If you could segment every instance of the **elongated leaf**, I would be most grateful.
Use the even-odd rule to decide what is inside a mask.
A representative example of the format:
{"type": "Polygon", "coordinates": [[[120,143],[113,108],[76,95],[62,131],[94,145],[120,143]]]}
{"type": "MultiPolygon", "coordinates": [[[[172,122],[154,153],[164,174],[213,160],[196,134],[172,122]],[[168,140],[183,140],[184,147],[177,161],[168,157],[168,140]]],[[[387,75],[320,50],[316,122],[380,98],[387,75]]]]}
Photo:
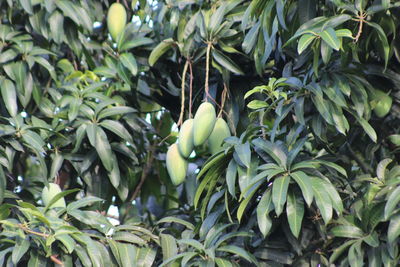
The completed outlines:
{"type": "Polygon", "coordinates": [[[304,214],[304,205],[303,198],[300,196],[296,195],[294,190],[289,190],[289,192],[287,198],[287,202],[286,211],[290,229],[293,234],[296,238],[298,238],[300,233],[302,222],[304,214]]]}
{"type": "Polygon", "coordinates": [[[138,68],[136,60],[134,56],[130,53],[122,53],[119,58],[122,63],[132,74],[132,75],[136,76],[138,71],[138,68]]]}
{"type": "Polygon", "coordinates": [[[55,203],[60,199],[68,195],[79,191],[81,189],[76,188],[74,189],[66,190],[61,192],[57,194],[51,199],[47,205],[46,204],[45,211],[46,211],[51,208],[51,206],[55,203]]]}
{"type": "Polygon", "coordinates": [[[83,207],[85,207],[97,202],[104,201],[100,198],[92,196],[88,196],[88,197],[83,198],[76,201],[72,202],[67,205],[67,211],[71,211],[75,209],[79,209],[83,207]]]}
{"type": "Polygon", "coordinates": [[[137,248],[133,245],[125,243],[117,242],[116,241],[117,245],[118,251],[120,258],[122,264],[121,267],[129,267],[136,266],[136,262],[134,256],[137,252],[136,253],[137,248]]]}
{"type": "MultiPolygon", "coordinates": [[[[103,165],[106,169],[106,170],[111,171],[113,168],[112,156],[113,154],[106,134],[105,133],[101,128],[97,127],[96,132],[96,146],[95,148],[100,158],[103,165]]],[[[118,182],[115,186],[116,187],[118,186],[118,182]]]]}
{"type": "Polygon", "coordinates": [[[186,226],[188,229],[193,230],[195,229],[195,226],[191,223],[179,218],[170,216],[167,216],[158,221],[157,224],[166,223],[177,223],[186,226]]]}
{"type": "Polygon", "coordinates": [[[392,162],[392,159],[385,159],[381,161],[380,161],[377,167],[376,173],[378,178],[382,180],[386,179],[385,178],[385,174],[387,166],[392,162]]]}
{"type": "Polygon", "coordinates": [[[385,207],[384,214],[384,216],[386,220],[389,219],[395,209],[399,203],[400,201],[400,186],[396,186],[398,187],[390,193],[387,200],[385,207]]]}
{"type": "Polygon", "coordinates": [[[55,153],[53,158],[52,161],[51,167],[50,171],[49,176],[50,179],[55,177],[57,176],[60,169],[64,160],[64,156],[59,153],[55,153]]]}
{"type": "Polygon", "coordinates": [[[244,249],[237,246],[229,245],[224,246],[220,247],[216,250],[221,251],[231,253],[231,254],[239,256],[248,261],[257,265],[257,261],[255,257],[248,252],[244,250],[244,249]]]}
{"type": "Polygon", "coordinates": [[[390,48],[387,38],[387,34],[385,33],[380,25],[376,23],[367,21],[366,23],[370,26],[372,27],[376,30],[377,34],[382,46],[384,55],[383,55],[385,62],[385,69],[388,63],[390,48]]]}
{"type": "Polygon", "coordinates": [[[107,117],[118,115],[122,115],[135,112],[137,111],[133,108],[125,106],[119,106],[117,107],[111,107],[104,109],[98,114],[98,118],[99,120],[103,119],[107,117]]]}
{"type": "Polygon", "coordinates": [[[312,187],[317,207],[319,208],[321,215],[326,225],[327,224],[328,224],[332,217],[332,205],[331,200],[328,193],[325,191],[324,184],[320,182],[320,178],[312,177],[311,180],[312,187]]]}
{"type": "Polygon", "coordinates": [[[237,173],[237,165],[234,159],[231,159],[231,160],[228,165],[226,172],[226,181],[228,189],[228,191],[232,197],[235,197],[235,188],[237,173]]]}
{"type": "Polygon", "coordinates": [[[376,143],[377,141],[377,135],[374,129],[365,119],[360,117],[356,115],[355,116],[356,120],[357,120],[367,134],[371,139],[372,141],[376,143]]]}
{"type": "Polygon", "coordinates": [[[363,231],[359,228],[355,226],[347,225],[339,225],[341,226],[337,226],[331,229],[332,234],[337,237],[350,238],[362,238],[364,235],[363,231]]]}
{"type": "Polygon", "coordinates": [[[235,146],[235,150],[241,162],[248,168],[250,168],[251,159],[251,155],[250,144],[247,142],[243,144],[239,144],[235,146]]]}
{"type": "Polygon", "coordinates": [[[28,266],[26,267],[39,267],[46,266],[46,261],[45,257],[39,255],[37,251],[31,250],[30,254],[30,258],[28,262],[28,266]]]}
{"type": "Polygon", "coordinates": [[[281,213],[282,213],[284,204],[285,204],[286,200],[290,177],[286,175],[277,178],[274,180],[272,190],[272,200],[275,207],[275,211],[278,217],[281,213]]]}
{"type": "Polygon", "coordinates": [[[16,89],[13,82],[8,79],[4,79],[0,85],[1,89],[1,93],[3,100],[4,103],[7,109],[7,110],[12,117],[16,116],[18,109],[17,102],[16,89]]]}
{"type": "MultiPolygon", "coordinates": [[[[177,255],[178,253],[178,249],[177,247],[175,238],[171,235],[167,234],[160,234],[161,246],[163,256],[163,260],[165,261],[177,255]]],[[[171,265],[166,265],[169,266],[173,266],[171,265]]]]}
{"type": "Polygon", "coordinates": [[[387,235],[388,237],[388,242],[391,243],[392,243],[399,237],[400,233],[400,214],[396,214],[398,215],[393,216],[390,221],[387,235]]]}
{"type": "Polygon", "coordinates": [[[145,267],[152,266],[155,260],[156,254],[156,250],[149,248],[144,247],[142,248],[137,248],[138,254],[137,252],[135,260],[137,263],[137,267],[145,267]]]}
{"type": "MultiPolygon", "coordinates": [[[[5,197],[7,183],[3,168],[4,167],[0,166],[0,203],[1,205],[5,197]]],[[[1,220],[1,215],[0,218],[1,220]]]]}
{"type": "Polygon", "coordinates": [[[297,171],[290,174],[290,175],[296,182],[302,191],[303,197],[308,206],[310,207],[313,200],[314,195],[313,192],[310,179],[309,178],[304,172],[300,171],[297,171]]]}
{"type": "Polygon", "coordinates": [[[30,243],[28,239],[20,239],[16,244],[12,251],[12,261],[14,265],[18,265],[17,264],[28,250],[30,246],[30,243]]]}
{"type": "Polygon", "coordinates": [[[126,141],[132,144],[133,144],[133,140],[132,137],[128,131],[120,122],[113,120],[103,120],[99,125],[103,127],[117,135],[126,141]]]}
{"type": "Polygon", "coordinates": [[[223,67],[230,71],[231,72],[239,75],[243,75],[244,74],[243,72],[237,64],[233,62],[230,58],[226,56],[222,53],[215,49],[212,50],[212,55],[215,61],[223,67]]]}
{"type": "Polygon", "coordinates": [[[155,47],[152,51],[149,57],[148,62],[149,60],[149,65],[152,66],[156,63],[159,58],[164,54],[173,46],[174,42],[172,38],[169,38],[164,40],[155,47]]]}
{"type": "Polygon", "coordinates": [[[315,35],[309,34],[303,34],[299,40],[297,48],[298,53],[301,54],[304,50],[308,49],[307,48],[312,42],[316,37],[315,35]]]}
{"type": "Polygon", "coordinates": [[[43,147],[45,144],[42,138],[35,132],[28,130],[27,130],[22,133],[22,138],[26,144],[28,146],[32,148],[36,151],[42,153],[44,153],[44,151],[43,147]]]}
{"type": "Polygon", "coordinates": [[[331,48],[335,50],[339,50],[341,46],[340,42],[341,41],[337,38],[336,33],[333,28],[328,28],[319,34],[323,41],[327,43],[331,48]]]}

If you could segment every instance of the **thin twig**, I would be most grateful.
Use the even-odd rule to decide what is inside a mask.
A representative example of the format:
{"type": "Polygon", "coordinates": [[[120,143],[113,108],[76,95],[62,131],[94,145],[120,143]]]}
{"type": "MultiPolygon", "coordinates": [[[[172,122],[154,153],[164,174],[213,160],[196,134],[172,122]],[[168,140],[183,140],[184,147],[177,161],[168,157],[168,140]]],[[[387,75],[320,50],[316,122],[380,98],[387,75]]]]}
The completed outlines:
{"type": "Polygon", "coordinates": [[[225,103],[228,90],[228,89],[225,83],[224,82],[224,87],[223,91],[221,95],[221,105],[220,110],[218,114],[218,117],[221,117],[223,110],[224,112],[224,107],[225,103]]]}
{"type": "Polygon", "coordinates": [[[363,27],[363,23],[367,21],[365,21],[366,15],[366,13],[360,13],[359,17],[358,15],[356,20],[355,18],[354,20],[359,22],[359,26],[357,34],[354,38],[354,42],[357,42],[360,37],[362,33],[363,27]]]}
{"type": "Polygon", "coordinates": [[[190,79],[189,96],[189,118],[192,118],[192,99],[193,83],[193,74],[192,63],[190,59],[189,61],[189,65],[190,79]]]}
{"type": "Polygon", "coordinates": [[[152,164],[154,160],[153,151],[154,153],[155,148],[155,144],[153,144],[150,148],[147,159],[146,163],[143,170],[139,184],[137,185],[133,194],[129,202],[131,202],[136,199],[139,194],[144,183],[147,177],[150,172],[152,164]]]}
{"type": "Polygon", "coordinates": [[[57,256],[58,255],[51,255],[50,257],[51,261],[52,261],[57,264],[63,266],[64,266],[63,262],[58,259],[57,256]]]}
{"type": "Polygon", "coordinates": [[[186,60],[186,63],[185,63],[182,75],[181,84],[181,109],[179,119],[177,125],[180,126],[183,122],[184,111],[185,101],[185,84],[187,69],[188,71],[189,60],[186,60]]]}
{"type": "Polygon", "coordinates": [[[212,97],[209,94],[209,70],[210,52],[212,47],[212,43],[210,42],[207,43],[206,60],[206,69],[205,86],[206,98],[208,97],[212,97]]]}
{"type": "Polygon", "coordinates": [[[49,236],[49,234],[34,231],[28,228],[22,224],[18,224],[18,227],[27,233],[33,234],[39,236],[46,238],[50,237],[49,236]]]}

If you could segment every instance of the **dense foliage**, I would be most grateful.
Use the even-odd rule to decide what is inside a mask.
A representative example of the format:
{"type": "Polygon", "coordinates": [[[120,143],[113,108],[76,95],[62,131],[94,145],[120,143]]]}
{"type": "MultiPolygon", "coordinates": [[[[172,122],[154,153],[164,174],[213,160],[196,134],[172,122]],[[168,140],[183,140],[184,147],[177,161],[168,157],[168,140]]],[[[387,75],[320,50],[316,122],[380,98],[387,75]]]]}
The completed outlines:
{"type": "Polygon", "coordinates": [[[114,2],[106,0],[0,0],[0,266],[353,266],[396,266],[400,260],[400,127],[400,3],[392,0],[297,0],[215,0],[117,1],[124,6],[129,23],[125,27],[114,25],[110,36],[110,21],[125,18],[118,13],[107,20],[107,12],[114,2]],[[189,158],[185,181],[178,186],[170,180],[165,161],[168,148],[178,140],[178,130],[184,121],[193,117],[200,104],[205,101],[213,104],[218,116],[228,123],[232,135],[224,140],[223,149],[216,149],[211,141],[196,147],[189,158]],[[63,190],[50,199],[42,197],[43,187],[58,184],[63,190]]]}

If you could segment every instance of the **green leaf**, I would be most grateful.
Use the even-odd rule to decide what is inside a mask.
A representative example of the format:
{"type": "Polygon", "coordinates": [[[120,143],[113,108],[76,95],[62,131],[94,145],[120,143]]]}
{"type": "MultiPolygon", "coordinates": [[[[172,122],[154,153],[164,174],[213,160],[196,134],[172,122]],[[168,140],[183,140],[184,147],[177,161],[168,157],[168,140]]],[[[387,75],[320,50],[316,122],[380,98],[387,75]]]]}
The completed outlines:
{"type": "Polygon", "coordinates": [[[12,261],[14,265],[18,265],[17,264],[28,250],[30,246],[30,243],[28,239],[18,239],[12,251],[12,261]]]}
{"type": "Polygon", "coordinates": [[[138,68],[136,60],[134,56],[130,53],[124,53],[120,55],[119,58],[123,65],[130,71],[132,75],[136,76],[138,71],[138,68]]]}
{"type": "Polygon", "coordinates": [[[244,75],[243,71],[240,68],[237,64],[233,62],[230,58],[226,56],[222,53],[215,49],[212,50],[212,55],[215,61],[223,67],[235,74],[242,75],[244,75]]]}
{"type": "Polygon", "coordinates": [[[146,241],[134,234],[127,232],[118,232],[113,234],[113,240],[117,241],[121,241],[125,243],[130,243],[140,245],[145,245],[146,243],[146,241]]]}
{"type": "MultiPolygon", "coordinates": [[[[161,246],[163,258],[164,262],[165,261],[177,255],[178,253],[178,249],[177,247],[175,238],[171,235],[167,234],[160,234],[161,246]]],[[[169,265],[167,266],[171,266],[173,265],[169,265]]]]}
{"type": "Polygon", "coordinates": [[[35,132],[28,130],[22,132],[22,138],[27,146],[31,147],[32,148],[36,151],[40,153],[44,153],[44,151],[43,147],[45,144],[42,138],[35,132]]]}
{"type": "Polygon", "coordinates": [[[174,42],[172,38],[169,38],[164,40],[155,47],[152,51],[150,55],[148,60],[150,66],[153,66],[161,56],[169,50],[174,44],[174,42]]]}
{"type": "Polygon", "coordinates": [[[258,205],[256,210],[257,214],[257,220],[259,228],[265,238],[268,234],[272,226],[272,221],[270,217],[269,218],[269,213],[273,208],[271,190],[267,190],[263,195],[258,205]]]}
{"type": "Polygon", "coordinates": [[[121,267],[129,267],[136,266],[136,264],[135,259],[133,255],[136,255],[137,251],[137,249],[134,245],[118,242],[116,242],[121,262],[121,267]]]}
{"type": "Polygon", "coordinates": [[[235,150],[240,160],[247,168],[250,168],[251,158],[251,154],[250,145],[247,141],[246,143],[242,144],[235,145],[235,150]]]}
{"type": "Polygon", "coordinates": [[[144,267],[153,266],[156,256],[156,250],[153,249],[148,247],[144,247],[142,248],[137,248],[138,253],[136,255],[135,262],[137,263],[137,267],[144,267]]]}
{"type": "Polygon", "coordinates": [[[127,40],[126,40],[120,44],[120,42],[118,42],[118,47],[119,51],[126,51],[139,46],[149,45],[153,43],[153,40],[149,38],[145,37],[135,37],[135,38],[127,40]]]}
{"type": "Polygon", "coordinates": [[[157,224],[166,223],[177,223],[183,225],[189,229],[192,230],[196,229],[195,228],[195,226],[191,223],[179,218],[171,216],[168,216],[161,219],[157,222],[157,224]]]}
{"type": "Polygon", "coordinates": [[[64,160],[64,158],[62,154],[56,152],[53,157],[49,176],[50,179],[54,178],[57,176],[60,169],[64,160]]]}
{"type": "Polygon", "coordinates": [[[228,191],[232,197],[235,197],[235,188],[237,173],[237,164],[235,160],[233,159],[232,158],[228,165],[226,172],[226,182],[228,189],[228,191]]]}
{"type": "Polygon", "coordinates": [[[57,194],[51,199],[47,205],[46,204],[45,211],[46,211],[55,203],[60,199],[70,194],[80,191],[79,187],[74,189],[66,190],[61,192],[57,194]]]}
{"type": "Polygon", "coordinates": [[[248,103],[247,107],[251,109],[256,109],[267,108],[269,106],[267,102],[259,100],[252,100],[252,101],[248,103]]]}
{"type": "Polygon", "coordinates": [[[384,214],[385,219],[388,220],[397,206],[400,201],[400,186],[397,186],[388,196],[385,207],[384,214]]]}
{"type": "Polygon", "coordinates": [[[27,267],[39,267],[46,266],[46,260],[43,256],[39,255],[37,251],[33,250],[31,250],[30,253],[30,259],[29,259],[27,267]]]}
{"type": "MultiPolygon", "coordinates": [[[[96,144],[95,148],[100,158],[103,165],[107,171],[112,171],[113,167],[112,157],[113,153],[106,134],[105,133],[101,128],[97,127],[95,135],[96,137],[96,144]]],[[[118,187],[118,183],[113,186],[118,187]]]]}
{"type": "Polygon", "coordinates": [[[82,246],[77,244],[76,247],[75,252],[84,267],[92,267],[92,264],[90,259],[89,256],[86,251],[82,246]]]}
{"type": "Polygon", "coordinates": [[[99,125],[108,130],[112,132],[123,139],[123,140],[133,144],[133,140],[132,137],[128,131],[120,122],[113,120],[103,120],[99,125]]]}
{"type": "Polygon", "coordinates": [[[376,143],[377,141],[377,135],[374,129],[365,119],[358,116],[354,114],[354,116],[358,122],[362,127],[367,134],[371,139],[372,141],[376,143]]]}
{"type": "Polygon", "coordinates": [[[1,86],[1,94],[5,105],[9,114],[13,117],[17,115],[18,108],[17,101],[16,93],[16,89],[13,82],[8,79],[4,79],[1,83],[0,88],[1,86]]]}
{"type": "Polygon", "coordinates": [[[387,35],[379,24],[373,22],[367,21],[366,22],[367,24],[375,29],[378,35],[378,37],[381,43],[380,43],[383,49],[383,51],[384,55],[383,55],[385,62],[385,68],[386,68],[388,63],[389,57],[390,47],[387,39],[387,35]]]}
{"type": "Polygon", "coordinates": [[[342,37],[353,38],[352,33],[349,29],[338,29],[340,30],[335,30],[336,36],[338,37],[342,37]]]}
{"type": "Polygon", "coordinates": [[[248,252],[244,250],[244,249],[237,246],[229,245],[225,245],[227,246],[224,246],[217,248],[217,251],[227,252],[240,257],[248,261],[257,265],[258,264],[256,258],[248,252]]]}
{"type": "Polygon", "coordinates": [[[275,211],[278,217],[281,213],[282,213],[284,204],[285,204],[287,195],[288,188],[290,180],[289,176],[285,175],[274,179],[272,190],[272,200],[275,207],[275,211]]]}
{"type": "Polygon", "coordinates": [[[60,241],[64,245],[68,252],[68,253],[72,253],[74,251],[76,244],[76,243],[69,235],[65,234],[59,234],[61,235],[56,235],[55,238],[60,241]]]}
{"type": "Polygon", "coordinates": [[[296,238],[298,238],[300,233],[302,222],[304,214],[304,207],[303,198],[300,196],[296,195],[294,190],[289,190],[288,197],[287,195],[287,200],[286,211],[290,229],[293,234],[296,238]]]}
{"type": "MultiPolygon", "coordinates": [[[[4,167],[0,166],[0,204],[2,204],[5,197],[7,182],[4,172],[3,168],[4,167]]],[[[1,220],[1,215],[0,218],[1,220]]]]}
{"type": "Polygon", "coordinates": [[[312,177],[311,178],[311,183],[317,207],[319,208],[321,215],[326,225],[327,224],[328,224],[332,217],[332,203],[328,193],[325,190],[324,185],[325,184],[321,183],[320,178],[312,177]]]}
{"type": "Polygon", "coordinates": [[[392,162],[392,159],[384,159],[380,161],[377,167],[376,173],[378,178],[381,180],[384,180],[385,178],[385,174],[387,166],[392,162]]]}
{"type": "Polygon", "coordinates": [[[358,239],[363,237],[364,235],[363,231],[359,228],[355,226],[347,225],[341,225],[332,228],[331,231],[332,234],[337,237],[350,238],[354,238],[358,239]]]}
{"type": "Polygon", "coordinates": [[[3,52],[3,50],[0,54],[0,64],[2,64],[12,60],[18,55],[17,52],[16,53],[14,49],[7,49],[7,50],[3,52]]]}
{"type": "Polygon", "coordinates": [[[298,54],[301,54],[304,50],[308,49],[307,48],[312,42],[316,37],[315,35],[311,34],[303,34],[299,40],[297,48],[298,54]]]}
{"type": "Polygon", "coordinates": [[[388,241],[389,243],[393,243],[398,237],[400,234],[400,214],[398,214],[394,216],[390,219],[390,221],[387,236],[388,237],[388,241]]]}
{"type": "Polygon", "coordinates": [[[337,260],[336,259],[340,257],[347,248],[356,242],[358,241],[356,240],[350,240],[346,242],[338,247],[336,247],[333,251],[332,255],[330,256],[329,261],[331,263],[333,263],[337,260]]]}
{"type": "Polygon", "coordinates": [[[340,41],[337,37],[336,33],[333,28],[328,28],[319,34],[323,41],[327,43],[331,48],[335,50],[339,50],[341,47],[340,41]]]}
{"type": "Polygon", "coordinates": [[[231,262],[226,259],[220,258],[215,258],[215,263],[216,263],[218,267],[232,267],[234,266],[231,262]]]}
{"type": "Polygon", "coordinates": [[[135,112],[137,111],[133,108],[125,106],[119,106],[117,107],[109,107],[102,110],[97,116],[98,120],[104,119],[104,118],[117,115],[122,115],[135,112]]]}

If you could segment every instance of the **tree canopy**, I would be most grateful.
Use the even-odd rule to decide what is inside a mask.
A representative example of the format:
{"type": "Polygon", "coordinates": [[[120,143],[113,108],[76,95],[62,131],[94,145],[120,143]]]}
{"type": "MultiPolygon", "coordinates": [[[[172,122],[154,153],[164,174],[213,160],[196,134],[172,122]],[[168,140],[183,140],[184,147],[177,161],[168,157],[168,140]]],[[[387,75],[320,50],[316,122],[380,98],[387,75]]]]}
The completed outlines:
{"type": "Polygon", "coordinates": [[[207,1],[185,0],[116,0],[0,0],[0,266],[352,266],[396,266],[400,260],[399,244],[400,228],[400,2],[388,0],[250,0],[217,0],[207,1]]]}

